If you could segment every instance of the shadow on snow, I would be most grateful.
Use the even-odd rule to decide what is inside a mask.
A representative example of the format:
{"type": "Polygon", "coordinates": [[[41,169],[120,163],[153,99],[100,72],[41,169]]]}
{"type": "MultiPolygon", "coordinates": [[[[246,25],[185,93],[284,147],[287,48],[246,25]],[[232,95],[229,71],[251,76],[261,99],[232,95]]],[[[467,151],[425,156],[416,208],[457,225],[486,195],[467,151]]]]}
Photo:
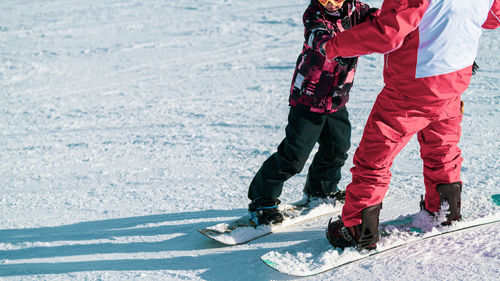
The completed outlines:
{"type": "Polygon", "coordinates": [[[75,272],[92,271],[180,270],[184,271],[200,270],[202,278],[209,280],[234,280],[251,278],[283,278],[284,276],[265,269],[265,265],[257,260],[261,255],[277,246],[271,243],[264,246],[255,244],[261,242],[278,242],[294,241],[298,238],[304,240],[318,235],[318,231],[284,232],[272,234],[272,238],[267,237],[248,245],[229,247],[211,240],[198,233],[197,230],[214,224],[213,219],[240,216],[245,214],[246,210],[210,210],[204,211],[125,218],[85,222],[62,226],[22,229],[10,229],[0,230],[0,243],[7,243],[19,248],[14,249],[0,250],[0,276],[36,275],[41,274],[59,274],[75,272]],[[86,261],[73,261],[65,262],[29,261],[33,259],[74,257],[97,254],[121,254],[121,259],[110,257],[86,261]],[[126,238],[131,236],[152,237],[160,235],[173,235],[169,240],[148,242],[123,242],[117,243],[107,242],[118,238],[126,238]],[[165,252],[170,251],[187,251],[187,254],[164,258],[127,258],[126,254],[165,252]],[[50,246],[35,246],[22,248],[25,243],[46,243],[50,246]],[[82,245],[83,241],[91,241],[106,238],[106,242],[99,241],[82,245]],[[49,244],[62,241],[68,245],[51,245],[49,244]],[[214,249],[203,254],[197,251],[214,249]],[[193,224],[182,220],[197,220],[193,224]]]}

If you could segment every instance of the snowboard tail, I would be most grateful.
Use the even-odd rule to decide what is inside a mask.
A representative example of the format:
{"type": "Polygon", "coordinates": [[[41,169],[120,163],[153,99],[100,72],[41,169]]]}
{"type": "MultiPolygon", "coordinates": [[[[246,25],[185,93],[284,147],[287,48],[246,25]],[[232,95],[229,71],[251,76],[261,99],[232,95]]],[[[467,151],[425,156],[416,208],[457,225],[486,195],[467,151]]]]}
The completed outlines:
{"type": "Polygon", "coordinates": [[[228,223],[220,223],[197,231],[209,238],[227,245],[234,245],[243,244],[270,234],[276,232],[323,217],[340,214],[342,206],[338,201],[328,199],[321,202],[316,202],[309,204],[296,204],[279,206],[284,216],[284,222],[274,225],[255,225],[250,214],[244,216],[228,223]]]}

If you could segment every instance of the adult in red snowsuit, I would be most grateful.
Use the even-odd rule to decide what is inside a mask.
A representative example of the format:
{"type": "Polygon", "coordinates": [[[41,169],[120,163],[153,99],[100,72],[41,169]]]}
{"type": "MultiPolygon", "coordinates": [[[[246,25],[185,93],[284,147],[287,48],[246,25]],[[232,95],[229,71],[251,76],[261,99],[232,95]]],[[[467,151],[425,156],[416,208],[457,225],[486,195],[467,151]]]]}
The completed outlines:
{"type": "Polygon", "coordinates": [[[337,246],[356,246],[362,248],[374,247],[379,238],[377,234],[363,238],[362,232],[378,223],[378,215],[391,178],[390,168],[395,157],[408,142],[413,135],[417,133],[424,165],[425,199],[425,209],[431,212],[438,212],[446,193],[458,194],[454,216],[448,216],[449,220],[460,219],[460,194],[462,186],[460,175],[462,157],[458,144],[461,132],[461,103],[460,96],[468,87],[472,73],[472,66],[476,56],[482,28],[494,29],[500,26],[500,0],[385,0],[378,14],[368,21],[342,33],[319,47],[329,60],[338,57],[357,57],[375,52],[385,54],[384,77],[385,86],[378,96],[368,119],[359,147],[355,152],[351,183],[346,187],[346,200],[342,213],[342,220],[330,224],[327,235],[331,243],[337,246]],[[370,226],[365,226],[364,216],[374,221],[370,226]],[[363,213],[365,209],[372,210],[372,215],[363,213]]]}

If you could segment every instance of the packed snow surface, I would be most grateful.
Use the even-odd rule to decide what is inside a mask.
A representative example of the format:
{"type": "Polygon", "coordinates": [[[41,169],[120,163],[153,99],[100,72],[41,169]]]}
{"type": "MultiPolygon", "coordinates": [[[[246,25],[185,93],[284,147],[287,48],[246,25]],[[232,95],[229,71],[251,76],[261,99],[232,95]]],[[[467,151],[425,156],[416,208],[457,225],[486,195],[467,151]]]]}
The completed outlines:
{"type": "MultiPolygon", "coordinates": [[[[245,1],[221,0],[164,1],[139,0],[23,0],[2,0],[0,15],[0,279],[12,280],[285,280],[290,278],[268,268],[258,258],[265,253],[323,237],[328,218],[318,220],[238,246],[223,246],[199,234],[196,230],[245,215],[248,204],[247,187],[263,161],[272,154],[284,136],[288,106],[289,88],[295,63],[303,42],[302,14],[309,0],[245,1]]],[[[387,280],[500,280],[500,225],[496,224],[472,231],[434,239],[316,276],[310,280],[387,280]]],[[[500,35],[495,31],[484,31],[477,59],[480,69],[463,97],[465,108],[460,146],[463,152],[464,215],[495,212],[485,198],[500,192],[499,127],[500,121],[500,35]]],[[[413,139],[394,161],[392,183],[381,214],[382,221],[418,212],[420,195],[424,190],[418,143],[413,139]]],[[[383,56],[375,53],[361,58],[348,108],[353,128],[352,145],[340,185],[343,189],[349,182],[352,157],[361,137],[363,128],[376,96],[383,86],[382,74],[383,56]]],[[[303,172],[287,181],[281,198],[284,203],[299,201],[311,156],[303,172]]],[[[371,6],[379,7],[382,0],[366,0],[371,6]]]]}

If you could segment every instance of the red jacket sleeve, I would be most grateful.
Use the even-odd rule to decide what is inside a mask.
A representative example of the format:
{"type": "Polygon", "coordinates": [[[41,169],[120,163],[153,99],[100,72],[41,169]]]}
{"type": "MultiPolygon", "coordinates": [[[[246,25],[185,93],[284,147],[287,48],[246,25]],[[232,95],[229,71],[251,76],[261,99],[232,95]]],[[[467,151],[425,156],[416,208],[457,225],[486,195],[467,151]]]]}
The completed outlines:
{"type": "Polygon", "coordinates": [[[429,4],[428,0],[385,0],[378,14],[370,21],[365,22],[339,34],[335,37],[329,40],[324,46],[327,58],[332,59],[338,56],[343,57],[354,57],[369,54],[374,52],[381,53],[386,53],[399,48],[408,34],[417,28],[429,4]]]}
{"type": "Polygon", "coordinates": [[[500,26],[500,0],[495,0],[489,12],[488,17],[485,23],[484,23],[482,27],[486,29],[494,29],[500,26]]]}

